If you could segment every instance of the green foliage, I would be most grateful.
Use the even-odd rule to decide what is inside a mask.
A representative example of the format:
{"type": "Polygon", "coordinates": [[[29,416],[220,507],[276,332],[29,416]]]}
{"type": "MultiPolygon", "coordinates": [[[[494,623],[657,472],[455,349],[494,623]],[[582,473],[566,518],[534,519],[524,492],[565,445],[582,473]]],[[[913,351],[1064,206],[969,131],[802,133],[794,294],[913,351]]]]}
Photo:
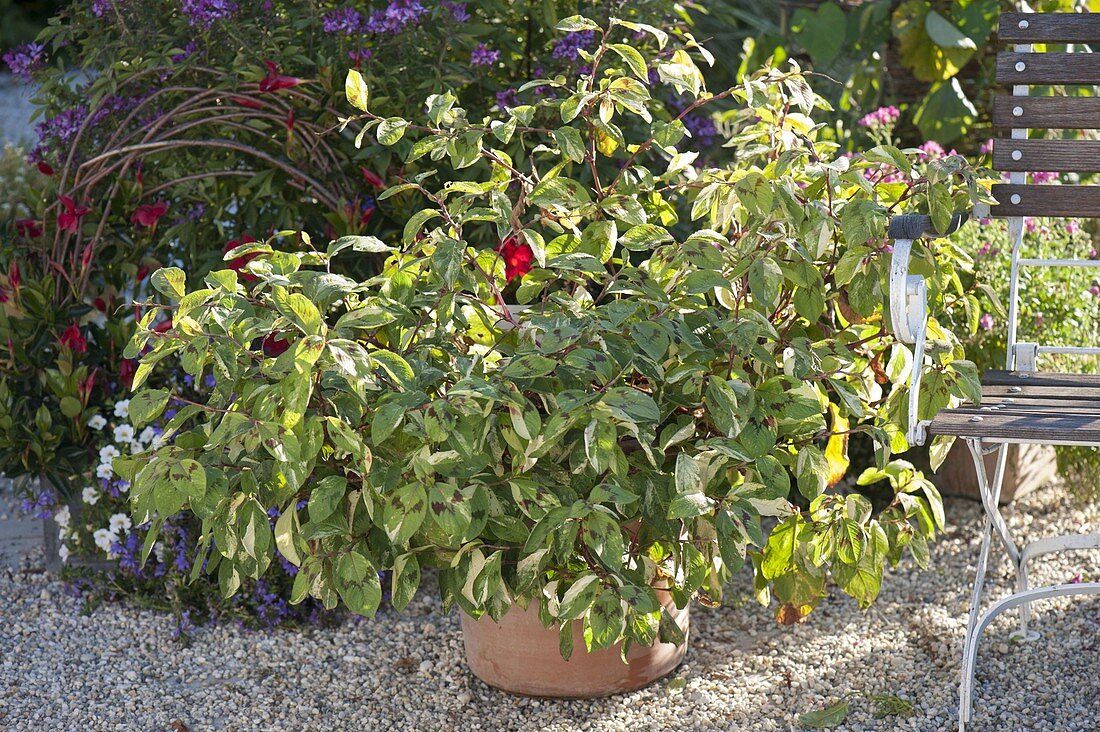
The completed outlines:
{"type": "MultiPolygon", "coordinates": [[[[888,255],[882,236],[891,211],[922,209],[939,218],[968,205],[977,187],[961,158],[934,161],[918,173],[902,150],[881,148],[853,161],[819,138],[811,114],[823,103],[797,68],[763,70],[739,87],[708,93],[702,70],[712,59],[689,35],[675,38],[652,26],[615,19],[599,30],[589,76],[536,80],[555,94],[489,117],[474,117],[450,92],[429,96],[425,113],[387,126],[353,73],[347,85],[353,105],[368,109],[348,122],[389,140],[407,162],[400,182],[382,195],[413,210],[378,275],[359,281],[332,273],[342,260],[385,245],[374,239],[337,239],[322,251],[305,235],[276,236],[243,270],[253,281],[216,271],[182,297],[169,286],[174,328],[159,334],[142,325],[127,350],[151,363],[177,352],[198,354],[181,362],[196,380],[211,370],[218,384],[209,400],[181,411],[166,429],[174,442],[114,466],[129,480],[135,516],[155,519],[161,500],[174,509],[179,498],[200,518],[226,594],[270,565],[276,550],[299,567],[294,594],[372,615],[378,603],[377,570],[393,568],[394,596],[406,604],[425,566],[437,567],[444,605],[498,618],[514,603],[537,603],[546,624],[582,620],[588,648],[677,639],[654,589],[667,589],[679,607],[696,594],[718,602],[724,582],[749,559],[764,603],[774,594],[784,623],[800,619],[822,598],[829,577],[866,607],[878,592],[884,568],[908,551],[923,564],[929,539],[944,522],[937,492],[909,464],[888,459],[903,443],[905,368],[878,382],[872,364],[905,357],[882,320],[888,255]],[[736,168],[705,167],[685,142],[683,123],[653,98],[667,86],[691,99],[689,110],[717,101],[735,105],[736,168]],[[847,469],[846,437],[857,430],[875,438],[881,463],[862,480],[889,480],[895,499],[876,516],[865,499],[832,490],[847,469]],[[283,511],[273,538],[263,513],[271,506],[283,511]],[[631,42],[636,34],[652,37],[662,54],[631,42]],[[895,178],[882,182],[883,159],[896,160],[895,178]],[[640,71],[639,58],[657,70],[658,85],[640,71]],[[763,517],[775,517],[779,527],[766,537],[763,517]]],[[[973,389],[974,371],[950,331],[936,328],[929,364],[930,410],[973,389]]],[[[950,252],[929,274],[936,305],[962,296],[950,252]]],[[[161,399],[137,392],[147,419],[161,399]]],[[[577,16],[562,22],[565,29],[595,25],[577,16]]]]}
{"type": "MultiPolygon", "coordinates": [[[[945,146],[970,141],[973,150],[987,136],[994,89],[994,62],[999,47],[995,33],[999,13],[1019,11],[1018,3],[1002,0],[921,0],[850,2],[827,0],[802,8],[788,3],[729,0],[695,8],[692,18],[701,36],[716,37],[725,72],[731,81],[770,58],[797,58],[815,70],[844,83],[820,88],[838,110],[835,133],[838,140],[851,140],[857,119],[879,106],[897,105],[905,115],[904,138],[910,145],[932,139],[945,146]]],[[[1077,9],[1100,10],[1094,0],[1047,0],[1030,3],[1036,12],[1071,12],[1077,9]]]]}

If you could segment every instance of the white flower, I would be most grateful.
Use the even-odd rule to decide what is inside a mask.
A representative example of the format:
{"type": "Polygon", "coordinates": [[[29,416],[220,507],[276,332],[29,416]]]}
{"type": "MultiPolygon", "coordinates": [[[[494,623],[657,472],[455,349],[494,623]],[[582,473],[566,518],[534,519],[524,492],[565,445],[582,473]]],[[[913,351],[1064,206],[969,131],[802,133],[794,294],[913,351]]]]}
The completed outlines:
{"type": "Polygon", "coordinates": [[[118,456],[121,454],[117,447],[113,445],[106,445],[99,450],[99,456],[102,463],[110,465],[113,458],[118,456]]]}
{"type": "Polygon", "coordinates": [[[54,520],[60,529],[67,529],[70,525],[71,519],[71,515],[69,507],[65,505],[54,514],[54,520]]]}
{"type": "Polygon", "coordinates": [[[133,427],[129,424],[123,424],[114,428],[113,432],[115,443],[130,443],[133,441],[135,432],[133,427]]]}
{"type": "Polygon", "coordinates": [[[102,479],[110,479],[114,477],[113,469],[111,462],[102,463],[96,467],[96,477],[102,479]]]}
{"type": "Polygon", "coordinates": [[[130,529],[132,524],[129,516],[123,513],[116,513],[110,517],[109,522],[110,531],[116,534],[119,534],[130,529]]]}
{"type": "Polygon", "coordinates": [[[156,541],[153,548],[153,553],[159,563],[163,563],[165,558],[165,548],[162,542],[156,541]]]}
{"type": "Polygon", "coordinates": [[[140,434],[138,438],[142,443],[149,444],[153,442],[155,438],[159,435],[159,431],[150,426],[146,426],[140,434]]]}
{"type": "Polygon", "coordinates": [[[90,428],[98,431],[107,425],[107,421],[101,414],[95,414],[88,420],[87,424],[90,428]]]}
{"type": "Polygon", "coordinates": [[[116,403],[114,407],[114,415],[125,420],[129,415],[129,406],[130,400],[123,400],[116,403]]]}
{"type": "Polygon", "coordinates": [[[104,528],[99,528],[92,534],[96,545],[103,551],[109,554],[112,552],[112,547],[114,543],[118,542],[119,537],[108,529],[104,528]]]}
{"type": "Polygon", "coordinates": [[[63,563],[67,562],[70,553],[68,547],[64,543],[60,543],[58,550],[58,554],[62,562],[63,563]]]}
{"type": "Polygon", "coordinates": [[[93,487],[89,486],[84,488],[82,492],[82,498],[83,502],[89,505],[95,505],[99,499],[99,492],[93,487]]]}
{"type": "Polygon", "coordinates": [[[137,454],[142,452],[147,449],[145,445],[139,440],[135,439],[130,445],[130,449],[132,454],[137,454]]]}

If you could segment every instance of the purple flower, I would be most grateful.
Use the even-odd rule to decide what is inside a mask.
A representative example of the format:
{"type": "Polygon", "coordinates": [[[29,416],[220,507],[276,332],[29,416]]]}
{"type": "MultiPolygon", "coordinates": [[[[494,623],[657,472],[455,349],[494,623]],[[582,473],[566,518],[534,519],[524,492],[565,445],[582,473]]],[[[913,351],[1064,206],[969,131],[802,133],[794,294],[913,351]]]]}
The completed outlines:
{"type": "Polygon", "coordinates": [[[518,93],[513,89],[507,89],[496,93],[496,98],[497,104],[502,111],[519,105],[518,93]]]}
{"type": "Polygon", "coordinates": [[[231,0],[181,0],[181,10],[188,18],[190,25],[204,29],[210,29],[215,22],[231,17],[238,11],[239,6],[231,0]]]}
{"type": "Polygon", "coordinates": [[[12,73],[24,81],[31,81],[33,72],[42,66],[45,60],[45,45],[37,43],[30,43],[15,48],[2,55],[3,60],[8,66],[12,73]]]}
{"type": "Polygon", "coordinates": [[[987,313],[982,315],[979,321],[979,324],[982,329],[986,331],[991,331],[994,325],[994,320],[991,314],[987,313]]]}
{"type": "Polygon", "coordinates": [[[471,54],[471,64],[475,66],[490,66],[499,62],[501,54],[500,50],[491,50],[483,43],[479,43],[471,54]]]}
{"type": "Polygon", "coordinates": [[[392,0],[386,8],[372,13],[365,26],[366,32],[382,34],[394,34],[399,33],[411,25],[416,25],[427,11],[418,0],[392,0]]]}
{"type": "Polygon", "coordinates": [[[554,59],[568,61],[575,61],[580,58],[579,51],[592,45],[595,39],[595,31],[590,30],[570,33],[559,39],[553,45],[551,54],[554,59]]]}
{"type": "Polygon", "coordinates": [[[191,614],[189,609],[182,611],[177,624],[171,634],[172,640],[178,640],[182,637],[186,637],[195,627],[191,621],[191,614]]]}
{"type": "Polygon", "coordinates": [[[340,34],[346,36],[358,35],[364,32],[366,23],[362,15],[352,7],[345,7],[330,11],[323,16],[323,29],[325,33],[334,34],[340,34]]]}
{"type": "Polygon", "coordinates": [[[351,60],[355,63],[357,67],[364,61],[366,61],[372,58],[373,54],[372,50],[368,48],[360,48],[362,49],[349,51],[348,55],[351,60]]]}
{"type": "Polygon", "coordinates": [[[198,48],[196,42],[190,41],[181,49],[182,53],[171,56],[172,63],[179,63],[185,60],[193,54],[198,48]]]}
{"type": "Polygon", "coordinates": [[[454,20],[459,23],[464,23],[470,20],[470,15],[466,7],[466,3],[452,2],[449,0],[442,0],[441,4],[443,8],[450,11],[454,20]]]}
{"type": "Polygon", "coordinates": [[[97,17],[102,17],[113,9],[113,0],[93,0],[91,7],[92,14],[97,17]]]}

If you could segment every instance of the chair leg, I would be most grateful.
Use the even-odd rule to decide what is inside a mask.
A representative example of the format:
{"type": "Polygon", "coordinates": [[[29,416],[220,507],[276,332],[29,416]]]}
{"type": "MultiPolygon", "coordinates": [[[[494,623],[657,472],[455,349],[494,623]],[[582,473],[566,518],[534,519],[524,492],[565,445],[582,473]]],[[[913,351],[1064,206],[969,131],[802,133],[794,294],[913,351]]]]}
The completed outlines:
{"type": "Polygon", "coordinates": [[[984,456],[985,448],[981,439],[966,439],[967,444],[972,454],[985,515],[982,534],[982,542],[976,573],[963,650],[964,661],[960,684],[960,703],[959,712],[960,732],[964,732],[971,715],[974,680],[973,675],[973,664],[969,663],[979,631],[976,626],[980,612],[982,592],[987,568],[993,530],[995,529],[1006,551],[1018,569],[1021,564],[1020,552],[1009,535],[1006,524],[997,507],[1003,481],[1007,450],[1003,445],[996,448],[999,452],[997,468],[990,481],[985,468],[984,456]]]}

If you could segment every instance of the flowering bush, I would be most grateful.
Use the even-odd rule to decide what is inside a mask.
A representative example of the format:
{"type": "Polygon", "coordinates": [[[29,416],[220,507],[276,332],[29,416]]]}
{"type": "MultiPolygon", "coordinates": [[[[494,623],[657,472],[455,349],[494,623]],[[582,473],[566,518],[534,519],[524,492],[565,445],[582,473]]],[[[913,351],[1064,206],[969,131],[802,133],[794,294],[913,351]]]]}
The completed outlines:
{"type": "MultiPolygon", "coordinates": [[[[184,265],[198,283],[229,241],[245,241],[293,226],[331,237],[399,230],[410,211],[396,202],[379,203],[373,197],[400,168],[388,147],[357,144],[338,123],[334,100],[341,91],[343,68],[354,63],[375,88],[375,107],[394,115],[413,111],[422,90],[450,85],[479,113],[555,92],[549,87],[519,91],[512,82],[528,72],[575,75],[585,63],[579,54],[592,43],[591,33],[553,37],[542,18],[554,16],[560,3],[544,3],[536,10],[495,3],[400,0],[385,3],[235,2],[228,0],[97,0],[75,3],[31,45],[6,55],[9,67],[39,84],[39,143],[30,151],[30,189],[0,225],[7,246],[0,250],[0,296],[7,304],[0,325],[0,358],[5,398],[0,404],[0,470],[10,476],[47,476],[56,489],[70,495],[69,476],[81,476],[96,468],[84,414],[127,386],[136,364],[120,354],[141,312],[126,305],[149,297],[147,273],[164,264],[184,265]]],[[[630,12],[664,19],[669,2],[632,2],[630,12]]],[[[354,262],[357,277],[377,271],[381,260],[368,256],[354,262]]]]}
{"type": "MultiPolygon", "coordinates": [[[[249,583],[247,589],[231,600],[224,600],[206,574],[192,564],[201,527],[192,515],[181,513],[166,519],[145,562],[141,556],[149,525],[133,523],[129,511],[129,484],[112,473],[114,459],[159,447],[163,427],[158,420],[137,430],[130,420],[128,398],[107,403],[88,419],[92,449],[98,448],[98,462],[94,475],[84,476],[80,490],[67,500],[59,500],[49,489],[24,502],[23,511],[53,520],[59,532],[58,551],[71,587],[92,604],[106,596],[133,596],[150,605],[172,611],[179,621],[173,636],[184,635],[206,620],[233,618],[253,627],[270,627],[286,622],[320,622],[326,615],[318,603],[290,606],[287,600],[297,567],[285,561],[273,568],[263,580],[249,583]],[[88,573],[88,566],[101,571],[88,573]]],[[[209,375],[201,386],[186,374],[182,379],[166,381],[185,400],[200,398],[214,385],[209,375]]],[[[166,408],[163,419],[170,420],[182,401],[166,408]]],[[[273,511],[270,520],[273,525],[279,514],[273,511]]]]}
{"type": "MultiPolygon", "coordinates": [[[[932,161],[920,175],[903,152],[884,145],[853,161],[819,140],[810,114],[820,102],[798,70],[766,70],[735,89],[709,94],[699,67],[710,55],[689,37],[676,44],[652,25],[571,17],[560,29],[595,34],[585,75],[535,81],[556,94],[476,118],[450,92],[430,96],[426,114],[412,120],[376,112],[364,77],[353,69],[344,86],[366,133],[404,154],[404,177],[379,197],[415,210],[392,245],[370,236],[341,237],[319,250],[304,233],[236,247],[225,258],[253,257],[243,269],[214,271],[190,291],[180,269],[160,269],[152,282],[170,304],[173,328],[157,332],[150,309],[126,351],[132,357],[146,348],[129,408],[136,427],[160,418],[173,393],[143,383],[154,364],[176,354],[192,378],[213,371],[218,381],[207,401],[187,405],[165,424],[166,442],[145,454],[114,458],[114,469],[130,482],[134,520],[152,522],[144,553],[149,553],[165,516],[188,510],[204,521],[199,544],[227,595],[283,558],[299,566],[292,596],[373,615],[381,595],[378,571],[392,568],[392,603],[400,610],[417,591],[423,566],[437,567],[444,604],[498,619],[512,603],[537,603],[545,624],[584,619],[588,648],[678,639],[653,590],[666,587],[681,607],[693,596],[718,602],[724,583],[748,558],[763,602],[775,595],[783,623],[801,619],[822,599],[829,577],[866,607],[877,595],[885,567],[909,551],[920,564],[943,516],[938,493],[906,463],[888,461],[892,449],[904,449],[903,385],[912,359],[882,323],[888,251],[882,238],[890,211],[923,207],[940,223],[977,191],[959,158],[932,161]],[[710,101],[735,104],[737,168],[695,168],[682,117],[710,101]],[[894,498],[877,516],[868,500],[834,489],[847,467],[847,437],[865,431],[878,443],[880,463],[862,481],[889,480],[894,498]],[[387,256],[381,274],[360,281],[332,272],[338,261],[374,254],[387,256]],[[668,88],[691,99],[676,117],[654,99],[668,88]],[[647,53],[629,41],[640,33],[656,38],[661,53],[647,53]],[[902,178],[886,184],[867,172],[887,164],[902,178]],[[282,511],[272,532],[267,517],[271,508],[282,511]],[[762,515],[779,522],[765,537],[762,515]]],[[[938,328],[928,367],[930,408],[974,391],[976,377],[950,332],[938,328]]],[[[937,307],[958,295],[949,250],[929,277],[937,307]]]]}

